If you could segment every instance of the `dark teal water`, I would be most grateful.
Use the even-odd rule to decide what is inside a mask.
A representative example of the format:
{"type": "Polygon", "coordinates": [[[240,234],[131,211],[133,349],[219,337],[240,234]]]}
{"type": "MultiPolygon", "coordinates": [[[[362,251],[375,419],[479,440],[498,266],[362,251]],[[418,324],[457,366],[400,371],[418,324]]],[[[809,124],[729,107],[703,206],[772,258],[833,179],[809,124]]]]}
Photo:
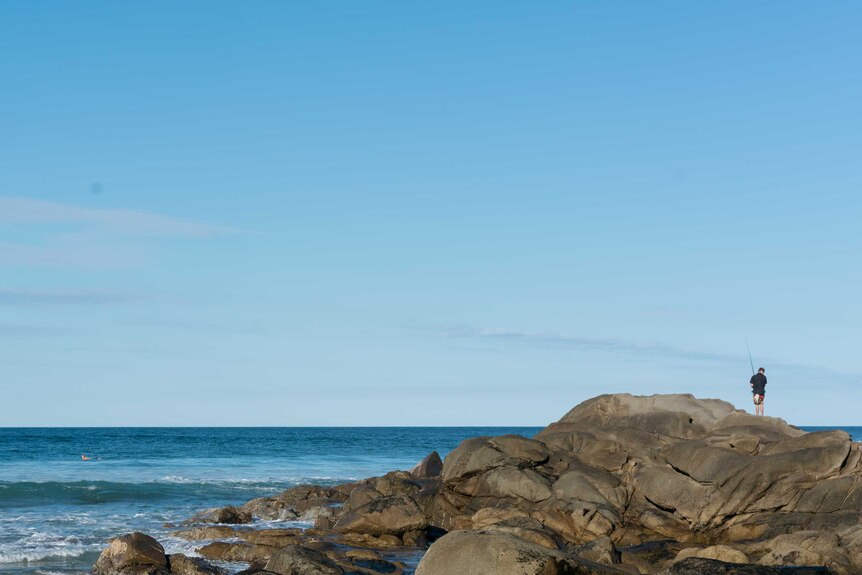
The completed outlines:
{"type": "Polygon", "coordinates": [[[24,429],[0,428],[0,574],[70,575],[87,573],[107,538],[137,529],[157,536],[169,552],[191,552],[193,545],[170,537],[163,523],[178,523],[200,509],[244,502],[255,497],[271,495],[293,485],[308,482],[333,484],[382,474],[394,469],[408,469],[436,448],[443,456],[468,437],[514,433],[531,436],[540,428],[160,428],[24,429]],[[82,454],[98,459],[81,461],[82,454]]]}

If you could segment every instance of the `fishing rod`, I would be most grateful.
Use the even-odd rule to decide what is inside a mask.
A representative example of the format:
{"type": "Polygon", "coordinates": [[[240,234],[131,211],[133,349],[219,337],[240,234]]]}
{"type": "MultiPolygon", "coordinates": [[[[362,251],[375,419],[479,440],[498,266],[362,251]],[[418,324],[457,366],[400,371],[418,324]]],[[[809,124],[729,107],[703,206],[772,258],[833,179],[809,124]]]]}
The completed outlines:
{"type": "Polygon", "coordinates": [[[749,358],[751,367],[752,375],[754,375],[755,371],[752,358],[751,353],[750,347],[748,343],[748,340],[746,338],[746,344],[748,351],[749,358]]]}

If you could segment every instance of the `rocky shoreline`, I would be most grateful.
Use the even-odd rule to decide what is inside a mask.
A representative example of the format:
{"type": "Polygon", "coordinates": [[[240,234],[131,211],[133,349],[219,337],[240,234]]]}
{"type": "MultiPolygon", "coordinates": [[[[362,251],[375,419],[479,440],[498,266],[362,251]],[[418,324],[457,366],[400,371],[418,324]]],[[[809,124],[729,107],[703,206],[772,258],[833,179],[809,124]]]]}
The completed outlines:
{"type": "Polygon", "coordinates": [[[862,447],[841,431],[806,433],[777,418],[752,416],[723,401],[683,395],[604,395],[582,403],[531,439],[518,436],[480,437],[464,441],[442,461],[434,452],[412,471],[393,471],[383,476],[336,486],[297,486],[275,497],[254,499],[242,506],[207,510],[186,521],[174,535],[200,544],[196,558],[166,554],[158,542],[144,534],[127,534],[111,541],[92,570],[98,575],[211,575],[224,573],[219,562],[248,564],[243,575],[399,575],[412,572],[413,561],[421,557],[415,575],[639,575],[797,575],[862,573],[862,447]],[[299,520],[313,522],[313,528],[256,528],[255,520],[299,520]]]}

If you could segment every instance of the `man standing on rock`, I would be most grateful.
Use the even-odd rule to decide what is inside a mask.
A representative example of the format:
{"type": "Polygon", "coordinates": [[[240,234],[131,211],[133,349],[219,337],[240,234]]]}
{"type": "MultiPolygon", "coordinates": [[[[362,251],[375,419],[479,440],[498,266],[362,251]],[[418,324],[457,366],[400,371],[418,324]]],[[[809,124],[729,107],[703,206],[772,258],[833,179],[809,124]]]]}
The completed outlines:
{"type": "Polygon", "coordinates": [[[767,379],[765,375],[765,368],[760,367],[757,373],[752,376],[750,382],[751,385],[756,415],[764,415],[765,387],[767,383],[767,379]]]}

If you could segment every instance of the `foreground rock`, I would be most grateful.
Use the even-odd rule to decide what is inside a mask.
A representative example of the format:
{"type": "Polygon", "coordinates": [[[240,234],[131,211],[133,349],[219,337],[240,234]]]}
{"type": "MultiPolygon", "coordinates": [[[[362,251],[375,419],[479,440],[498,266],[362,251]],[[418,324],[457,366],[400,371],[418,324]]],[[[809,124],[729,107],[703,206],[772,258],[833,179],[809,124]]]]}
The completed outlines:
{"type": "Polygon", "coordinates": [[[162,575],[170,573],[168,566],[168,561],[163,548],[153,537],[136,532],[112,539],[109,545],[102,553],[93,568],[93,572],[98,575],[162,575]]]}
{"type": "Polygon", "coordinates": [[[324,555],[314,550],[294,545],[286,547],[274,554],[267,563],[265,567],[266,570],[279,575],[340,575],[344,572],[339,566],[324,555]]]}
{"type": "Polygon", "coordinates": [[[585,560],[529,543],[511,534],[479,531],[457,531],[448,534],[434,544],[425,555],[417,568],[416,575],[564,575],[625,575],[629,572],[585,560]]]}
{"type": "MultiPolygon", "coordinates": [[[[207,511],[192,518],[177,535],[201,543],[198,553],[207,559],[245,562],[259,569],[288,571],[294,563],[325,573],[397,574],[402,569],[392,554],[399,549],[428,550],[420,565],[420,575],[526,573],[613,573],[685,575],[695,573],[783,575],[817,573],[854,575],[862,572],[862,449],[841,431],[806,433],[777,418],[751,416],[720,400],[700,400],[688,395],[630,396],[605,395],[584,402],[531,439],[513,435],[467,439],[441,461],[433,453],[410,472],[401,471],[338,486],[296,486],[275,497],[255,499],[238,508],[228,507],[207,511]],[[314,524],[313,530],[254,529],[253,519],[302,519],[314,524]]],[[[141,551],[139,563],[100,557],[99,575],[136,569],[173,570],[171,565],[141,551]]]]}
{"type": "Polygon", "coordinates": [[[193,558],[179,553],[168,556],[170,571],[173,575],[224,575],[227,573],[224,569],[214,566],[199,558],[193,558]]]}
{"type": "Polygon", "coordinates": [[[768,567],[753,565],[726,563],[715,560],[699,558],[688,558],[661,572],[660,575],[829,575],[830,571],[826,568],[822,567],[768,567]]]}

